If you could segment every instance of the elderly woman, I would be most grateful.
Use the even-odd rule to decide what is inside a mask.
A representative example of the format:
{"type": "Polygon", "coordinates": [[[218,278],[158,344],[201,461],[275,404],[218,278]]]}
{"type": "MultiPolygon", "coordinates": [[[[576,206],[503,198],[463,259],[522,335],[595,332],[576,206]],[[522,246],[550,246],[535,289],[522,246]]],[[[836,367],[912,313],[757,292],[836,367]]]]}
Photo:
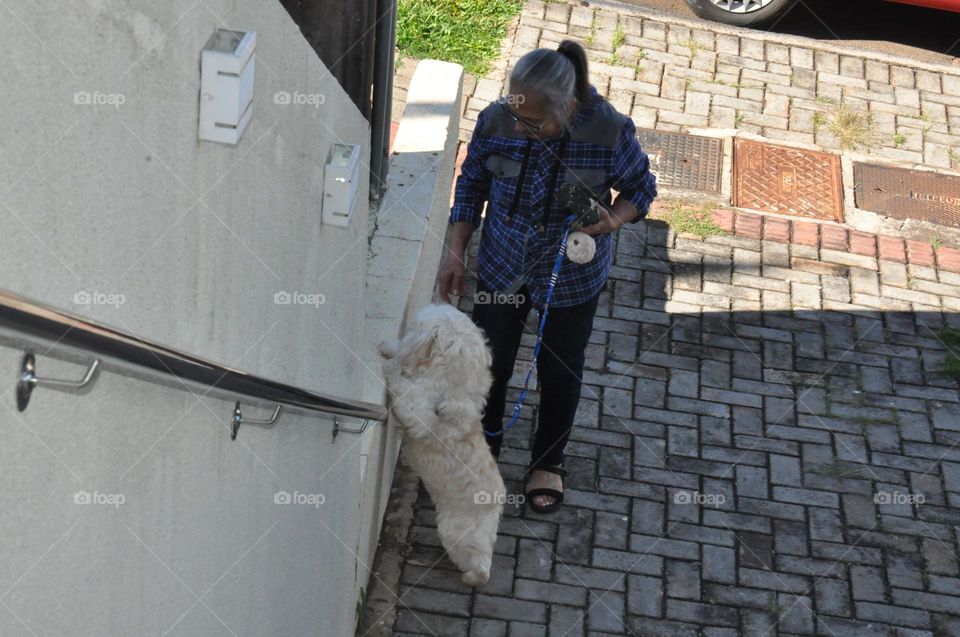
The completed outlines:
{"type": "Polygon", "coordinates": [[[510,72],[508,94],[481,111],[456,185],[451,217],[452,237],[440,277],[440,294],[449,303],[449,294],[462,295],[466,250],[474,230],[480,225],[484,202],[488,202],[478,250],[478,287],[472,318],[486,334],[493,353],[493,382],[482,421],[493,456],[498,457],[501,448],[506,391],[530,307],[542,312],[558,251],[568,226],[566,211],[557,199],[562,184],[587,185],[598,204],[600,220],[581,229],[595,239],[595,253],[591,261],[580,264],[563,260],[549,306],[537,368],[540,391],[539,417],[526,482],[527,503],[536,512],[551,512],[561,504],[564,451],[579,402],[585,354],[600,293],[611,268],[611,233],[645,217],[656,194],[655,178],[637,140],[633,120],[615,110],[590,84],[585,50],[569,39],[554,50],[542,48],[526,53],[510,72]],[[612,203],[611,187],[620,193],[612,203]]]}

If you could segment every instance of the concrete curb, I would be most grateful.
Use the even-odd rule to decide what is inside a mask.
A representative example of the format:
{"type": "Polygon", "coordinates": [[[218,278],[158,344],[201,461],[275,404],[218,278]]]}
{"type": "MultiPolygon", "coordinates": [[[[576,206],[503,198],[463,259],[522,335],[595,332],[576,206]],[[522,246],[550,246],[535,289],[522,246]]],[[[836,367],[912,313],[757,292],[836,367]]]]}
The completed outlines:
{"type": "MultiPolygon", "coordinates": [[[[463,70],[460,65],[432,60],[420,61],[411,81],[404,110],[391,151],[387,190],[376,213],[370,220],[366,277],[365,344],[363,364],[369,372],[365,377],[364,396],[371,401],[385,401],[385,388],[381,375],[381,359],[376,347],[382,340],[397,338],[404,329],[408,316],[430,301],[433,293],[449,211],[449,194],[453,178],[458,133],[463,70]]],[[[374,494],[370,506],[376,506],[373,518],[377,533],[369,540],[367,555],[373,555],[377,547],[375,540],[389,505],[390,488],[394,481],[400,443],[397,429],[388,418],[385,435],[377,437],[366,435],[360,440],[364,482],[376,480],[376,485],[364,488],[362,492],[374,494]]],[[[396,581],[384,587],[383,579],[374,571],[366,580],[368,605],[379,599],[385,605],[395,593],[396,581]]]]}

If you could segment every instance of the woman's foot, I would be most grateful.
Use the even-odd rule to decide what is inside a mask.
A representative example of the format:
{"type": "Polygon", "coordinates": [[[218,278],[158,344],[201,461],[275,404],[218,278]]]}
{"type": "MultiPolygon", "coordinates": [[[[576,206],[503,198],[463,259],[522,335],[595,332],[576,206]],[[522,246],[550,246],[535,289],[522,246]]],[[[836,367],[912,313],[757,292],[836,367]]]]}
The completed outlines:
{"type": "Polygon", "coordinates": [[[531,474],[526,486],[526,492],[533,510],[539,512],[548,512],[556,509],[562,499],[563,483],[562,476],[556,473],[539,469],[534,469],[531,474]],[[548,491],[556,492],[552,496],[548,491]]]}

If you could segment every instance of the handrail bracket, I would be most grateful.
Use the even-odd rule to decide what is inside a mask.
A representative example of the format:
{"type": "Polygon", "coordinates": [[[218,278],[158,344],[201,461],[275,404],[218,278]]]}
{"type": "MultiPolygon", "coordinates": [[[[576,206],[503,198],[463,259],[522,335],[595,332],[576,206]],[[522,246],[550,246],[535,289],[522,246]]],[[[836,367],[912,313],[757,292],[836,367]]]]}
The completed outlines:
{"type": "Polygon", "coordinates": [[[34,388],[39,386],[54,387],[71,390],[78,390],[88,385],[93,378],[100,364],[100,360],[96,359],[90,364],[83,377],[78,381],[62,379],[44,378],[36,376],[36,363],[34,355],[29,352],[24,355],[21,365],[20,375],[16,388],[16,399],[18,410],[22,412],[27,408],[34,388]]]}

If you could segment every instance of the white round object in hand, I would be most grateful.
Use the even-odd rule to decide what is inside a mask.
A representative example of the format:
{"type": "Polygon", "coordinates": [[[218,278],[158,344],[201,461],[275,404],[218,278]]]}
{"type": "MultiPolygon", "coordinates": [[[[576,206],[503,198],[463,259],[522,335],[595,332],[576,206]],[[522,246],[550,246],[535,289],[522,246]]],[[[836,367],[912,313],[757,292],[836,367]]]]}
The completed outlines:
{"type": "Polygon", "coordinates": [[[590,262],[594,258],[596,248],[594,239],[589,235],[580,231],[570,232],[568,237],[566,250],[568,258],[575,263],[582,264],[590,262]]]}

